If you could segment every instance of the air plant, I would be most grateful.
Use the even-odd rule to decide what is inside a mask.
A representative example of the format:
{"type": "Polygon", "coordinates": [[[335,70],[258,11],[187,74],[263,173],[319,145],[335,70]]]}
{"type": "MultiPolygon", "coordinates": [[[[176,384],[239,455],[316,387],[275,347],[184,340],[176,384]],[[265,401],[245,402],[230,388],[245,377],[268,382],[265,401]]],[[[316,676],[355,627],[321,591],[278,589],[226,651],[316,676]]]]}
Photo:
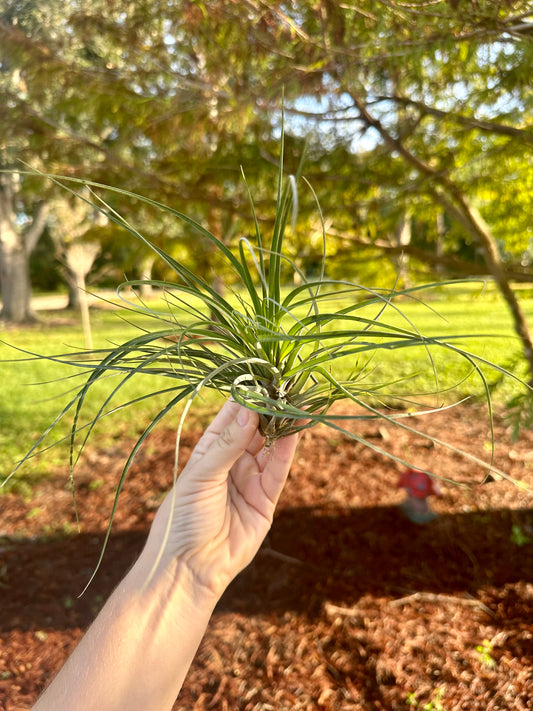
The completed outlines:
{"type": "MultiPolygon", "coordinates": [[[[131,378],[156,374],[169,379],[169,387],[147,392],[144,398],[165,394],[167,401],[142,431],[125,462],[110,518],[110,528],[127,473],[137,452],[156,425],[181,403],[182,409],[177,438],[190,407],[205,388],[214,390],[259,413],[261,431],[268,446],[283,436],[321,423],[405,465],[409,464],[345,427],[346,422],[364,418],[387,421],[447,447],[456,448],[414,428],[409,421],[413,413],[413,397],[391,393],[393,382],[375,383],[370,377],[372,361],[384,350],[397,352],[401,359],[409,358],[407,349],[423,347],[434,374],[435,392],[439,392],[438,373],[432,354],[435,348],[446,349],[467,362],[470,370],[482,380],[492,420],[490,389],[483,369],[491,366],[501,373],[503,369],[460,347],[461,336],[424,336],[402,313],[397,297],[420,300],[420,292],[441,283],[404,289],[371,289],[349,281],[328,279],[325,252],[326,235],[318,200],[316,207],[322,223],[323,257],[319,277],[309,280],[284,253],[284,238],[294,225],[298,181],[305,182],[316,201],[312,187],[298,174],[284,181],[282,147],[278,182],[275,219],[270,240],[264,240],[249,188],[248,192],[254,227],[253,238],[241,237],[235,251],[193,219],[166,205],[121,189],[75,179],[47,176],[91,205],[134,237],[149,246],[176,276],[172,281],[148,281],[163,294],[164,309],[157,310],[141,301],[127,303],[127,308],[154,319],[154,330],[145,330],[126,342],[103,350],[44,357],[88,369],[88,376],[47,432],[64,416],[72,413],[71,462],[74,466],[96,423],[113,409],[119,391],[131,378]],[[235,279],[223,296],[204,279],[144,237],[100,196],[103,189],[147,203],[180,221],[214,246],[235,279]],[[119,379],[91,422],[80,425],[84,403],[95,382],[113,375],[119,379]],[[281,288],[287,266],[299,274],[298,285],[281,288]],[[331,405],[342,400],[360,406],[345,413],[331,412],[331,405]],[[341,378],[335,373],[348,361],[354,365],[348,377],[341,378]],[[403,316],[403,325],[386,320],[391,310],[403,316]]],[[[463,455],[497,475],[507,476],[468,452],[463,455]]],[[[128,281],[119,288],[119,294],[144,282],[128,281]]],[[[33,456],[42,444],[46,432],[25,457],[33,456]]],[[[134,406],[138,399],[119,406],[134,406]]],[[[426,406],[418,414],[430,412],[426,406]]]]}

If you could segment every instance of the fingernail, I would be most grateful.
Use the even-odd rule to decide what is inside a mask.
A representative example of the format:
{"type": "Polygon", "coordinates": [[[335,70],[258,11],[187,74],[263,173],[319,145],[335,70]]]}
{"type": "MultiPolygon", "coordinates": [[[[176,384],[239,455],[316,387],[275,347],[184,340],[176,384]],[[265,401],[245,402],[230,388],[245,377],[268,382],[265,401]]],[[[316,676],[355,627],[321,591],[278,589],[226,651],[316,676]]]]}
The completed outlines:
{"type": "Polygon", "coordinates": [[[238,412],[237,417],[237,421],[239,425],[243,427],[248,423],[249,417],[249,412],[246,408],[241,406],[238,412]]]}

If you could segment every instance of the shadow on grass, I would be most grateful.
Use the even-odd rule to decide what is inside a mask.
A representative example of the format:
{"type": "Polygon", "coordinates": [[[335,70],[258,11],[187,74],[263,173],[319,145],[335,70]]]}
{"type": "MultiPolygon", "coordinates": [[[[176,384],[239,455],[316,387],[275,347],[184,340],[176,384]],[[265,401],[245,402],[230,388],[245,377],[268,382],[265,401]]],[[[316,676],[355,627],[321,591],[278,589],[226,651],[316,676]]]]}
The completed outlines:
{"type": "MultiPolygon", "coordinates": [[[[516,545],[512,538],[513,525],[523,532],[532,531],[533,510],[495,510],[486,512],[443,515],[424,527],[408,523],[396,506],[345,510],[329,514],[316,507],[279,510],[270,535],[255,560],[230,586],[218,607],[219,613],[236,612],[247,615],[296,611],[311,616],[317,615],[326,601],[339,605],[353,604],[363,595],[402,597],[419,591],[443,594],[477,595],[480,588],[519,582],[533,583],[533,544],[516,545]]],[[[87,626],[139,552],[146,537],[146,530],[115,532],[110,541],[102,567],[87,592],[79,598],[98,558],[103,538],[102,534],[87,533],[50,540],[0,539],[0,632],[18,629],[62,629],[87,626]]]]}

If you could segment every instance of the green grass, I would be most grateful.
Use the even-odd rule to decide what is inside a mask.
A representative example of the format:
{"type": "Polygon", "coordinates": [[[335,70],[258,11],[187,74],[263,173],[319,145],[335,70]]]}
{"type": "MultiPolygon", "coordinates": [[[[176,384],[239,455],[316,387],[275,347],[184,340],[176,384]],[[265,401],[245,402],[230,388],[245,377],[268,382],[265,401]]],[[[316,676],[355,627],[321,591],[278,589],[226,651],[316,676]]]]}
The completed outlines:
{"type": "MultiPolygon", "coordinates": [[[[527,364],[522,355],[521,344],[515,333],[507,306],[491,287],[484,295],[475,288],[457,291],[452,287],[448,292],[444,291],[436,301],[430,293],[426,304],[403,302],[399,304],[403,313],[424,336],[435,336],[447,341],[446,336],[472,334],[457,341],[449,340],[450,345],[462,348],[490,362],[510,370],[514,375],[527,380],[527,364]]],[[[483,397],[482,384],[478,376],[468,377],[471,370],[466,360],[440,348],[432,348],[431,353],[438,376],[439,400],[446,403],[470,395],[483,397]],[[453,388],[453,392],[445,393],[449,388],[453,388]],[[464,377],[468,380],[458,385],[464,377]]],[[[374,378],[404,377],[417,372],[406,384],[410,392],[428,392],[435,378],[427,351],[421,347],[409,348],[406,360],[394,352],[380,351],[379,363],[375,364],[374,378]]],[[[495,404],[502,405],[523,389],[520,384],[510,378],[502,378],[492,367],[482,367],[489,383],[499,383],[493,394],[495,404]]],[[[529,321],[533,324],[533,298],[521,303],[529,321]]],[[[395,313],[389,314],[390,323],[407,325],[405,318],[395,313]]]]}
{"type": "MultiPolygon", "coordinates": [[[[86,369],[71,367],[46,358],[31,359],[10,346],[37,354],[52,355],[85,349],[81,326],[74,323],[77,319],[75,315],[67,315],[63,312],[42,312],[39,325],[23,328],[10,329],[3,333],[0,345],[1,377],[0,388],[0,481],[8,475],[33,444],[49,427],[91,371],[86,369]]],[[[157,397],[110,415],[97,424],[94,433],[99,446],[108,446],[113,441],[137,436],[145,425],[148,417],[158,411],[166,399],[157,397]]],[[[94,348],[105,348],[138,334],[138,329],[124,321],[116,310],[98,309],[91,312],[94,348]]],[[[15,481],[34,481],[60,468],[68,472],[69,446],[66,441],[27,461],[16,475],[15,481]]],[[[166,379],[149,375],[128,382],[113,405],[140,397],[148,391],[169,386],[166,379]]],[[[101,403],[116,383],[115,376],[97,382],[87,399],[84,421],[90,421],[97,413],[101,403]]],[[[69,435],[73,417],[67,415],[42,443],[46,448],[69,435]]],[[[136,317],[135,322],[142,328],[150,328],[152,320],[136,317]]]]}
{"type": "MultiPolygon", "coordinates": [[[[482,293],[478,286],[457,288],[453,286],[427,295],[427,305],[404,299],[399,303],[403,316],[389,308],[382,316],[381,321],[406,327],[412,325],[424,335],[495,334],[490,337],[472,336],[460,343],[461,347],[504,367],[509,367],[520,377],[526,376],[526,368],[507,308],[492,287],[482,293]]],[[[73,373],[85,371],[44,359],[23,361],[23,355],[0,343],[1,374],[0,391],[0,476],[7,476],[15,464],[50,425],[74,393],[67,391],[80,386],[85,378],[69,378],[73,373]],[[4,362],[10,358],[20,359],[15,362],[4,362]]],[[[381,349],[365,365],[367,382],[403,380],[394,387],[408,398],[413,394],[435,390],[435,378],[432,364],[424,348],[416,347],[397,351],[381,349]]],[[[57,312],[42,315],[42,324],[33,327],[7,330],[2,335],[3,340],[17,347],[39,354],[53,355],[84,348],[81,326],[71,323],[76,317],[57,312]],[[65,321],[65,325],[57,325],[58,318],[65,321]]],[[[103,418],[96,427],[91,446],[108,446],[112,441],[138,435],[169,398],[161,396],[143,401],[103,418]]],[[[483,387],[479,377],[468,377],[469,369],[467,362],[440,348],[432,350],[440,391],[429,404],[449,403],[469,395],[483,398],[483,387]],[[453,392],[447,389],[461,383],[453,392]]],[[[94,348],[107,348],[139,334],[138,329],[122,320],[116,311],[98,309],[92,311],[94,348]]],[[[31,482],[61,467],[68,474],[69,445],[65,443],[28,460],[14,479],[31,482]]],[[[132,379],[121,391],[115,405],[170,385],[168,378],[144,374],[132,379]]],[[[116,382],[115,375],[95,383],[86,402],[84,417],[85,423],[96,415],[102,401],[116,382]]],[[[193,422],[204,424],[213,409],[217,394],[209,392],[196,402],[193,422]]],[[[508,377],[499,384],[494,393],[495,405],[502,405],[521,388],[508,377]]],[[[70,415],[55,428],[44,444],[49,445],[68,435],[72,421],[70,415]]],[[[357,367],[361,368],[367,359],[363,354],[358,363],[348,360],[341,365],[341,378],[357,367]]],[[[135,315],[134,322],[142,328],[158,328],[152,318],[135,315]]],[[[533,299],[524,299],[522,305],[529,319],[533,322],[533,299]]],[[[497,374],[487,367],[486,374],[490,382],[497,381],[497,374]]],[[[176,426],[179,418],[172,414],[166,419],[169,425],[176,426]]],[[[339,299],[338,308],[347,304],[343,299],[339,299]]]]}

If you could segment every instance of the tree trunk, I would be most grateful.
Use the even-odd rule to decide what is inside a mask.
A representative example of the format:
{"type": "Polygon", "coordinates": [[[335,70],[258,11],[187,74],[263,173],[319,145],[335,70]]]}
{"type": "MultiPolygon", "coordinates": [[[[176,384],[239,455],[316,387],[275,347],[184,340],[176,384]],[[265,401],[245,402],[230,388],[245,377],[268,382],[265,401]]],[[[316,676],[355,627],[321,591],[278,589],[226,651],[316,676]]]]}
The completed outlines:
{"type": "MultiPolygon", "coordinates": [[[[398,221],[394,231],[394,239],[396,244],[401,248],[409,246],[412,237],[411,220],[410,216],[404,213],[398,221]]],[[[396,259],[399,278],[405,289],[411,287],[409,275],[409,257],[406,252],[401,251],[396,259]]]]}
{"type": "Polygon", "coordinates": [[[17,217],[15,207],[18,178],[17,174],[5,173],[0,177],[0,289],[2,296],[2,309],[0,313],[0,318],[5,321],[16,323],[21,323],[36,319],[31,307],[31,287],[29,275],[29,258],[45,228],[48,211],[46,205],[40,205],[30,226],[25,230],[21,230],[17,224],[17,217]]]}
{"type": "Polygon", "coordinates": [[[77,289],[79,296],[80,312],[85,343],[87,350],[92,350],[93,346],[92,329],[90,319],[88,296],[86,288],[86,282],[84,274],[77,274],[77,289]]]}
{"type": "Polygon", "coordinates": [[[141,262],[141,273],[140,277],[143,281],[140,287],[140,295],[142,299],[150,299],[153,295],[153,288],[151,283],[153,266],[154,266],[156,258],[154,253],[150,253],[143,258],[141,262]]]}
{"type": "Polygon", "coordinates": [[[64,258],[65,263],[69,276],[69,284],[71,281],[77,293],[86,348],[91,351],[93,347],[92,333],[90,319],[88,297],[86,287],[86,276],[89,273],[100,250],[99,244],[92,242],[88,242],[84,243],[80,241],[71,244],[65,249],[64,258]]]}
{"type": "Polygon", "coordinates": [[[80,294],[78,285],[76,281],[76,276],[70,272],[69,268],[65,268],[66,278],[68,289],[68,300],[67,304],[66,309],[69,310],[77,311],[81,309],[80,298],[80,294]]]}
{"type": "Polygon", "coordinates": [[[0,241],[0,280],[2,295],[2,309],[0,313],[0,319],[6,321],[14,323],[21,323],[35,320],[35,315],[31,309],[31,291],[29,275],[29,260],[22,246],[5,239],[5,230],[0,241]]]}
{"type": "Polygon", "coordinates": [[[478,211],[470,205],[464,195],[453,186],[452,200],[445,195],[436,193],[441,203],[463,226],[482,248],[487,266],[509,307],[514,324],[515,330],[521,341],[524,354],[528,363],[530,374],[529,384],[533,386],[533,341],[526,318],[517,297],[510,284],[502,264],[496,242],[488,226],[478,211]]]}

